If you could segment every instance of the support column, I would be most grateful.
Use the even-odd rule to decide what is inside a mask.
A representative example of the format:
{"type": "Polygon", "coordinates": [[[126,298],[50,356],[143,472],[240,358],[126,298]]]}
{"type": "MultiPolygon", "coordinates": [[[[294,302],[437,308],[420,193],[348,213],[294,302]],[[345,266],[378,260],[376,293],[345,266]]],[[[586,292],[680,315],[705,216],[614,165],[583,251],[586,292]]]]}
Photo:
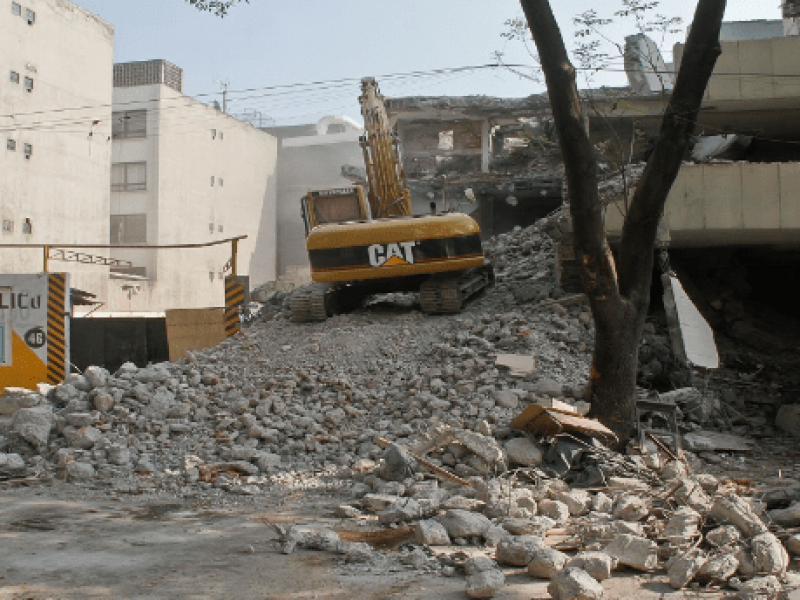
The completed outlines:
{"type": "Polygon", "coordinates": [[[489,120],[485,119],[482,123],[481,136],[481,170],[484,174],[489,172],[491,152],[491,134],[489,120]]]}

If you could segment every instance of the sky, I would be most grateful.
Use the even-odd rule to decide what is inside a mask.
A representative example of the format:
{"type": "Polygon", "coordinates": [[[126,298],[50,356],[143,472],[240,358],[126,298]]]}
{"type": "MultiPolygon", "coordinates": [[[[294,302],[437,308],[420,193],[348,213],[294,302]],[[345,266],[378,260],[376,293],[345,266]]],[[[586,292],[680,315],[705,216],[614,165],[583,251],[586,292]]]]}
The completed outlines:
{"type": "MultiPolygon", "coordinates": [[[[224,19],[195,10],[183,0],[72,0],[115,26],[115,62],[165,59],[184,69],[184,93],[208,102],[214,98],[222,100],[222,87],[228,85],[229,113],[259,112],[266,124],[289,125],[312,123],[327,115],[346,115],[360,122],[358,103],[360,77],[375,76],[386,97],[412,96],[479,95],[521,97],[545,91],[542,85],[502,69],[448,70],[495,63],[494,53],[501,50],[507,63],[533,64],[520,42],[503,39],[506,20],[522,15],[518,0],[343,0],[335,3],[328,0],[255,0],[235,6],[224,19]]],[[[556,0],[552,3],[568,47],[575,46],[573,16],[594,8],[600,17],[611,17],[622,5],[622,0],[603,3],[600,9],[596,0],[556,0]]],[[[729,0],[725,20],[780,19],[780,0],[729,0]]],[[[683,18],[684,26],[690,22],[696,4],[695,0],[663,0],[654,13],[683,18]]],[[[596,84],[626,85],[621,60],[595,79],[596,84]]],[[[624,43],[624,37],[638,32],[632,22],[619,19],[605,30],[609,37],[624,43]]],[[[670,61],[672,44],[684,38],[683,34],[669,36],[664,44],[665,58],[670,61]]]]}

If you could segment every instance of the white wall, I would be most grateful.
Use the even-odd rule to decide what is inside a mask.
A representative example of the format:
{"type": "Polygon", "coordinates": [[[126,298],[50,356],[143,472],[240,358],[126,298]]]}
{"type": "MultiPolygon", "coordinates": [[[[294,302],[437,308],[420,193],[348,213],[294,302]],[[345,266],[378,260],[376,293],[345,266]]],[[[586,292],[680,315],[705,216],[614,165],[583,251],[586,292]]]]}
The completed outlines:
{"type": "MultiPolygon", "coordinates": [[[[110,126],[113,58],[113,26],[65,0],[21,0],[23,17],[12,15],[10,1],[0,4],[0,220],[13,222],[14,232],[0,232],[0,243],[61,244],[89,243],[106,245],[109,235],[109,202],[110,126]],[[26,8],[36,13],[35,23],[29,26],[24,18],[26,8]],[[32,234],[24,234],[22,225],[25,218],[32,220],[32,234]],[[8,137],[17,141],[16,153],[5,149],[8,137]],[[25,76],[34,79],[33,92],[27,92],[24,85],[25,76]],[[11,70],[20,73],[20,84],[10,83],[11,70]],[[24,143],[32,146],[33,154],[29,160],[24,157],[24,143]]],[[[73,274],[71,284],[104,298],[107,292],[108,268],[55,261],[50,264],[51,271],[66,271],[73,274]]],[[[40,272],[43,268],[42,251],[0,249],[0,273],[40,272]]],[[[86,249],[87,253],[102,255],[107,251],[86,249]]]]}
{"type": "MultiPolygon", "coordinates": [[[[277,142],[274,137],[162,85],[115,89],[115,110],[148,109],[148,138],[141,140],[115,140],[113,162],[148,161],[147,191],[112,193],[112,214],[133,214],[146,212],[148,216],[148,244],[198,244],[244,235],[249,237],[239,243],[238,274],[250,276],[252,285],[276,279],[276,182],[277,142]]],[[[192,308],[224,305],[224,283],[220,276],[231,255],[230,243],[206,249],[149,251],[115,251],[115,256],[132,260],[136,266],[148,266],[148,282],[137,283],[138,290],[131,289],[131,283],[112,280],[112,300],[108,310],[159,311],[174,308],[192,308]]]]}

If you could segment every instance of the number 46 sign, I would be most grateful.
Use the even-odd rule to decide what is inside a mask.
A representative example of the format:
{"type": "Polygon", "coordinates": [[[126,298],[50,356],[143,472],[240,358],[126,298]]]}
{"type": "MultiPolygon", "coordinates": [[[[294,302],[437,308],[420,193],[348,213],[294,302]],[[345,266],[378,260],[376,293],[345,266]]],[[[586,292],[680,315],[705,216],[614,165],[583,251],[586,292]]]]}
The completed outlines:
{"type": "Polygon", "coordinates": [[[46,342],[46,334],[42,327],[37,327],[27,331],[24,337],[26,344],[30,347],[36,349],[43,347],[46,342]]]}

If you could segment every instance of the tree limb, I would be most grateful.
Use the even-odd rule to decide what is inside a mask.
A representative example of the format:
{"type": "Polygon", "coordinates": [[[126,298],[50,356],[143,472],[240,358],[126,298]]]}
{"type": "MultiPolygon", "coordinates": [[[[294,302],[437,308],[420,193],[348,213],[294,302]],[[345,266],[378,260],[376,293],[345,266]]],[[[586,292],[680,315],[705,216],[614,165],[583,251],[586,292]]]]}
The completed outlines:
{"type": "Polygon", "coordinates": [[[597,301],[619,300],[614,262],[606,243],[602,205],[599,200],[596,153],[587,133],[583,109],[577,87],[574,68],[569,59],[561,33],[548,0],[521,0],[521,5],[538,50],[541,66],[544,73],[554,120],[562,139],[561,148],[569,192],[576,250],[587,294],[592,302],[593,309],[598,310],[597,301]]]}
{"type": "Polygon", "coordinates": [[[618,265],[620,292],[635,302],[644,295],[644,285],[649,288],[653,261],[652,249],[655,243],[658,225],[670,190],[676,178],[695,126],[707,85],[721,51],[719,37],[726,0],[699,0],[675,86],[662,122],[662,127],[653,152],[638,185],[623,226],[618,265]]]}

